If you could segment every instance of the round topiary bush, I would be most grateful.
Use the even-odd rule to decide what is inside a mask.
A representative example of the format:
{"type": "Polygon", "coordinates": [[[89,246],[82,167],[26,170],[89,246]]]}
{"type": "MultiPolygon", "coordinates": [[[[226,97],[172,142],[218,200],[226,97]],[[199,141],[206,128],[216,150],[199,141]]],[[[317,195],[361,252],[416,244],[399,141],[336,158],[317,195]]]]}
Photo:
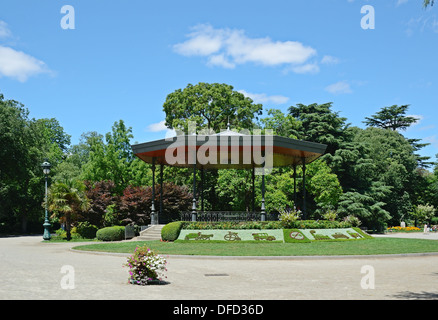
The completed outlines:
{"type": "Polygon", "coordinates": [[[98,230],[96,234],[97,239],[101,241],[119,241],[124,240],[125,234],[125,227],[123,226],[115,226],[111,227],[108,227],[101,229],[98,230]]]}
{"type": "Polygon", "coordinates": [[[88,239],[94,239],[98,230],[98,229],[99,228],[94,225],[92,225],[88,222],[80,222],[76,228],[77,233],[83,238],[88,239]]]}
{"type": "Polygon", "coordinates": [[[161,231],[161,237],[163,241],[173,241],[177,240],[184,222],[179,221],[177,222],[172,222],[164,226],[161,231]]]}

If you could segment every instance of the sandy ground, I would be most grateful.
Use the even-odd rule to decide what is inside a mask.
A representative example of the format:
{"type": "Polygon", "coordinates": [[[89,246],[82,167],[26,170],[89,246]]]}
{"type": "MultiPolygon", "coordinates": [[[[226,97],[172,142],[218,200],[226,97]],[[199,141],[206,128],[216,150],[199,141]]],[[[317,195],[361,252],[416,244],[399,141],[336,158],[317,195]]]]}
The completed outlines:
{"type": "MultiPolygon", "coordinates": [[[[0,299],[5,300],[106,300],[110,299],[121,300],[250,300],[375,300],[410,299],[438,299],[438,254],[360,257],[268,258],[263,259],[251,258],[187,257],[170,256],[166,281],[165,285],[155,285],[142,287],[128,284],[128,269],[123,266],[128,255],[84,253],[70,250],[79,243],[42,243],[42,236],[0,238],[0,299]]],[[[416,236],[433,240],[438,238],[437,234],[420,235],[416,236]]],[[[410,233],[401,237],[414,237],[410,233]]]]}

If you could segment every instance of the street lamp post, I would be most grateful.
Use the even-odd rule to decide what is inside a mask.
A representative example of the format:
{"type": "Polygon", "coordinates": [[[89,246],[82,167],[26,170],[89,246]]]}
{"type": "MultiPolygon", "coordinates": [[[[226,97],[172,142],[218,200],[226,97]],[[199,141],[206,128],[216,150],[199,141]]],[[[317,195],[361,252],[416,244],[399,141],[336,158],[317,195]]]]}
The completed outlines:
{"type": "Polygon", "coordinates": [[[45,175],[45,220],[43,225],[44,229],[43,239],[47,241],[51,239],[50,230],[48,229],[52,226],[51,225],[48,218],[48,208],[47,210],[48,202],[47,204],[48,196],[48,187],[48,176],[50,172],[51,165],[47,160],[40,166],[42,166],[44,175],[45,175]]]}

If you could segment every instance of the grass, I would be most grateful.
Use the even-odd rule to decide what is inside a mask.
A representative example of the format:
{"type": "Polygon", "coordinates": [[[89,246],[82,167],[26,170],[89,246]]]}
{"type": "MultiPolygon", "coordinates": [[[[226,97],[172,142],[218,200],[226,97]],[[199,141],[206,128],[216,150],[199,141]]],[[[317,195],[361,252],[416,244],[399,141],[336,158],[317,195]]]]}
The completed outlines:
{"type": "Polygon", "coordinates": [[[54,234],[56,235],[52,235],[50,242],[57,242],[55,243],[62,242],[87,242],[98,241],[96,238],[92,239],[88,239],[72,236],[72,237],[69,241],[65,236],[61,236],[54,234]]]}
{"type": "Polygon", "coordinates": [[[235,243],[210,243],[208,242],[198,243],[162,242],[158,241],[135,241],[112,243],[101,243],[77,246],[74,249],[78,250],[123,253],[129,254],[133,253],[136,247],[145,245],[161,254],[178,255],[244,256],[323,256],[346,255],[365,255],[398,254],[417,253],[438,252],[438,241],[411,239],[385,238],[375,238],[373,239],[358,241],[348,241],[330,242],[326,241],[306,243],[253,243],[249,242],[235,243]]]}

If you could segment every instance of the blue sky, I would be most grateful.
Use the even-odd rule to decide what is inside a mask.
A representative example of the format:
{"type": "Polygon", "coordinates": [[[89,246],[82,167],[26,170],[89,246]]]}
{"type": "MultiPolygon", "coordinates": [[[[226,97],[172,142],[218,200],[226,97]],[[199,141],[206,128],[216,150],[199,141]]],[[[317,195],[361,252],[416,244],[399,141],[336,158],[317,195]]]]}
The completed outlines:
{"type": "Polygon", "coordinates": [[[30,116],[37,118],[57,118],[76,144],[82,133],[90,131],[109,132],[114,122],[122,119],[133,128],[134,141],[141,142],[164,138],[166,131],[161,122],[165,119],[162,108],[166,95],[190,83],[207,82],[227,83],[264,105],[265,110],[276,108],[286,112],[290,105],[333,102],[333,107],[353,125],[364,127],[362,121],[386,106],[410,104],[409,114],[417,116],[421,121],[403,134],[411,138],[420,138],[432,145],[422,150],[422,154],[434,157],[438,152],[437,118],[438,114],[438,6],[423,10],[422,0],[308,0],[304,1],[278,0],[265,1],[225,0],[220,1],[68,0],[5,0],[0,3],[0,91],[6,98],[21,101],[30,111],[30,116]],[[75,29],[62,29],[60,21],[66,14],[60,13],[64,4],[74,7],[75,29]],[[375,14],[375,29],[363,29],[360,24],[365,15],[360,9],[365,5],[373,6],[375,14]]]}

